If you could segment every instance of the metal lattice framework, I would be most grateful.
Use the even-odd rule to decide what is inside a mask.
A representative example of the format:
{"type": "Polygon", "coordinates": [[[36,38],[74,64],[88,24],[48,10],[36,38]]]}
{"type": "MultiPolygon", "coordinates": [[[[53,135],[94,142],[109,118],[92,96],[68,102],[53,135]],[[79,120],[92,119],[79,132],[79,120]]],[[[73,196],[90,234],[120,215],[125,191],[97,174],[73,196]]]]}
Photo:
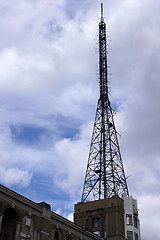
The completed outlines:
{"type": "Polygon", "coordinates": [[[129,194],[120,151],[118,142],[117,133],[114,122],[113,115],[113,111],[109,100],[108,91],[107,59],[106,42],[106,25],[104,21],[103,14],[103,4],[101,4],[101,20],[99,24],[99,61],[100,83],[100,99],[99,97],[97,108],[92,137],[87,167],[84,184],[82,196],[82,202],[93,199],[98,200],[111,197],[116,195],[120,196],[124,193],[129,194]]]}

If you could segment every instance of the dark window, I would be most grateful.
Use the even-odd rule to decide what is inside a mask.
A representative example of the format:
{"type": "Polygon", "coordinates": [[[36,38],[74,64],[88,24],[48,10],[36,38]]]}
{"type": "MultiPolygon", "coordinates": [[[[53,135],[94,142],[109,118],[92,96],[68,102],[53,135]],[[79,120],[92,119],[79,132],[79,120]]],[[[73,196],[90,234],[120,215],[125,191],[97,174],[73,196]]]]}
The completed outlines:
{"type": "Polygon", "coordinates": [[[106,227],[106,218],[104,218],[104,227],[106,227]]]}
{"type": "Polygon", "coordinates": [[[132,215],[130,214],[126,214],[126,224],[128,225],[132,225],[132,215]]]}
{"type": "Polygon", "coordinates": [[[134,216],[134,227],[138,228],[138,221],[136,216],[134,216]]]}
{"type": "Polygon", "coordinates": [[[87,218],[86,220],[86,227],[85,225],[86,230],[88,230],[89,224],[89,222],[87,218]]]}
{"type": "Polygon", "coordinates": [[[72,236],[67,234],[66,236],[66,240],[72,240],[72,236]]]}
{"type": "Polygon", "coordinates": [[[15,239],[16,227],[17,217],[17,213],[15,209],[10,207],[5,210],[3,219],[2,224],[1,237],[0,239],[7,240],[11,239],[15,239]]]}
{"type": "Polygon", "coordinates": [[[135,240],[138,240],[138,235],[139,234],[135,233],[135,240]]]}
{"type": "Polygon", "coordinates": [[[55,240],[59,240],[59,233],[57,229],[55,232],[55,240]]]}
{"type": "Polygon", "coordinates": [[[100,227],[100,219],[98,218],[94,219],[93,220],[93,228],[97,228],[100,227]]]}
{"type": "Polygon", "coordinates": [[[133,240],[133,232],[131,231],[127,231],[127,240],[133,240]]]}

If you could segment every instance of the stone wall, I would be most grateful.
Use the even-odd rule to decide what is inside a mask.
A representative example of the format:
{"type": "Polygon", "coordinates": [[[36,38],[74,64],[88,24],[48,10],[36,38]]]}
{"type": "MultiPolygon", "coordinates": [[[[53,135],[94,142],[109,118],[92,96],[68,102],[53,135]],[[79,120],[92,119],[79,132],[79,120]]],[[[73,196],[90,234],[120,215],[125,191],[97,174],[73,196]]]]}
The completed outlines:
{"type": "Polygon", "coordinates": [[[81,240],[102,240],[101,238],[85,230],[81,227],[66,219],[58,215],[51,211],[50,205],[44,202],[40,203],[36,203],[20,195],[1,185],[0,186],[0,240],[81,240]]]}

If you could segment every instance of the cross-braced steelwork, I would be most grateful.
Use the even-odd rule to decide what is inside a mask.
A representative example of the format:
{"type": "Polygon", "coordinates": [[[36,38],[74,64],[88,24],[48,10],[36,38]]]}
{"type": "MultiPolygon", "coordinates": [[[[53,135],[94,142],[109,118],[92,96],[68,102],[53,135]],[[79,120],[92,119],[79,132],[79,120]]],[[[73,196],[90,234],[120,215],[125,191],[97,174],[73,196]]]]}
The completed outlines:
{"type": "Polygon", "coordinates": [[[107,61],[106,40],[106,25],[104,21],[103,14],[103,4],[101,4],[101,20],[99,24],[99,55],[100,89],[100,97],[98,101],[97,109],[96,114],[93,131],[90,149],[87,167],[85,179],[82,196],[82,202],[93,199],[98,200],[105,198],[109,198],[115,195],[121,196],[124,193],[129,194],[120,151],[118,140],[113,117],[113,111],[109,100],[108,87],[107,61]]]}

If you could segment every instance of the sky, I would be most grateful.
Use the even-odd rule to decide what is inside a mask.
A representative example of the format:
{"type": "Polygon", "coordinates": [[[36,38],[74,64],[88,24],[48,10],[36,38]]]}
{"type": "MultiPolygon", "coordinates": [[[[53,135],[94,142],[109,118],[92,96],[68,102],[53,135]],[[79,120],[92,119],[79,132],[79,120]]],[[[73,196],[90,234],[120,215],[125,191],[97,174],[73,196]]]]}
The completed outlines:
{"type": "MultiPolygon", "coordinates": [[[[98,73],[98,25],[100,18],[100,0],[0,0],[0,7],[0,142],[0,183],[36,202],[45,201],[51,205],[53,211],[71,220],[75,202],[81,201],[81,196],[97,103],[99,96],[98,73]]],[[[104,0],[104,14],[107,25],[108,57],[111,102],[116,113],[115,117],[116,129],[120,133],[119,142],[130,194],[138,200],[142,239],[148,240],[152,239],[159,240],[160,214],[160,104],[160,27],[160,2],[156,0],[118,0],[110,1],[104,0]]]]}

